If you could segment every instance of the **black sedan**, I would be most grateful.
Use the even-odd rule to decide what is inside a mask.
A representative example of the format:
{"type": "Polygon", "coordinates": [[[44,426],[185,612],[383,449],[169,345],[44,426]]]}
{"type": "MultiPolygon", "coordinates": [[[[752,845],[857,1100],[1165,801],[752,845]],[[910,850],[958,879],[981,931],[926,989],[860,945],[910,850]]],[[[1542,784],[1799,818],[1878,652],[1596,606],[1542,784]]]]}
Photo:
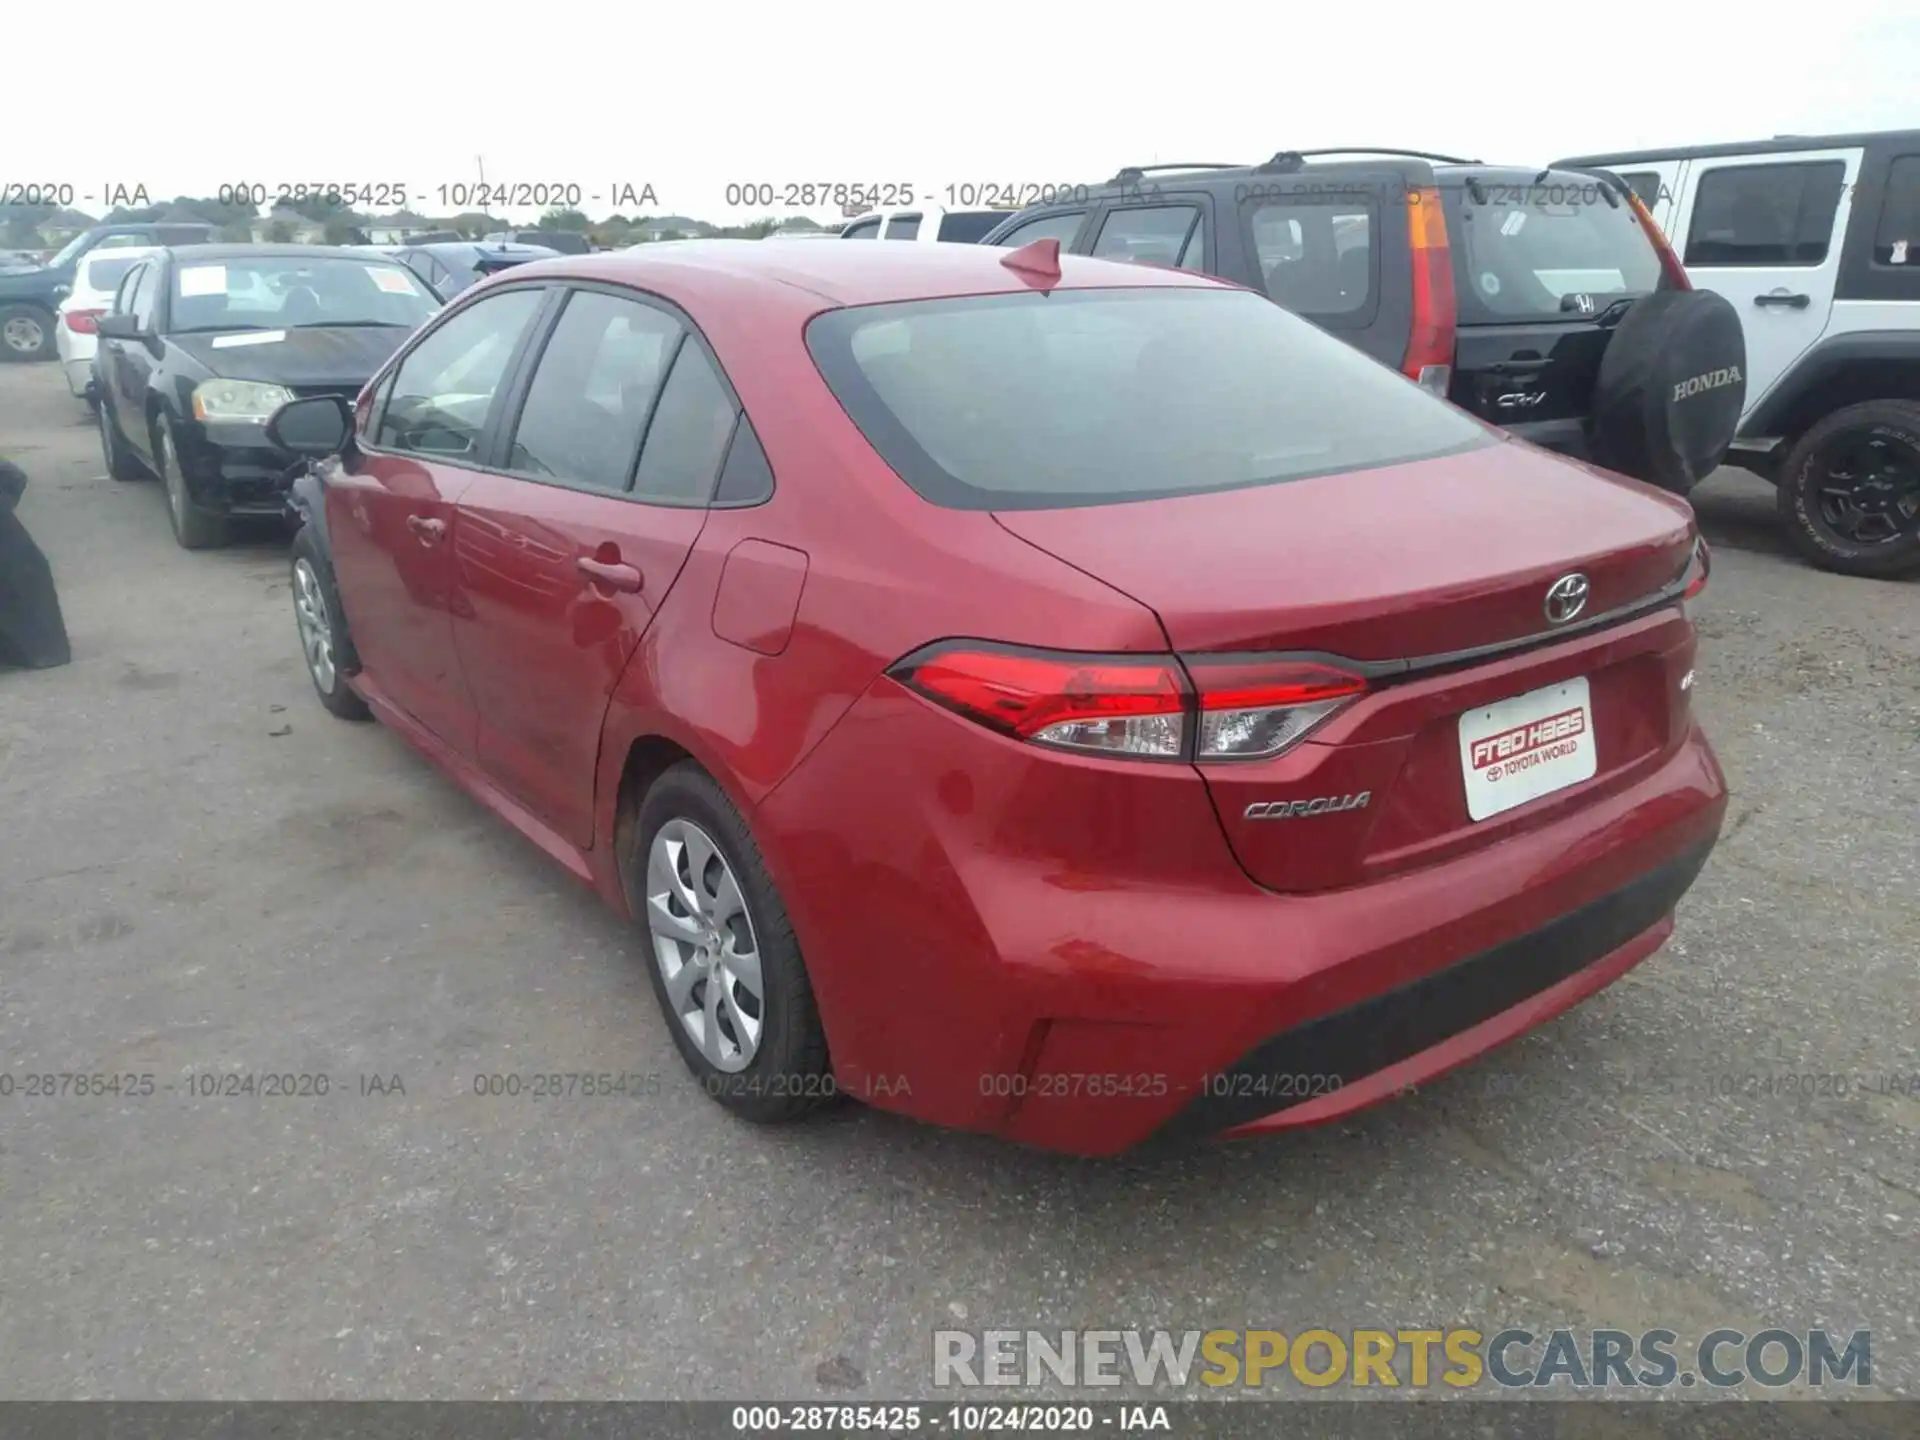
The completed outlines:
{"type": "Polygon", "coordinates": [[[543,246],[508,242],[490,243],[457,241],[404,246],[394,251],[393,258],[413,269],[443,302],[497,271],[535,260],[555,257],[561,251],[543,246]]]}
{"type": "Polygon", "coordinates": [[[120,285],[111,310],[100,318],[93,376],[106,467],[116,481],[153,475],[165,483],[174,537],[188,550],[223,544],[234,517],[283,514],[284,494],[299,460],[266,440],[264,424],[279,406],[295,398],[328,393],[352,399],[412,330],[436,311],[440,302],[413,272],[390,258],[332,247],[288,245],[196,245],[160,250],[134,266],[120,285]]]}

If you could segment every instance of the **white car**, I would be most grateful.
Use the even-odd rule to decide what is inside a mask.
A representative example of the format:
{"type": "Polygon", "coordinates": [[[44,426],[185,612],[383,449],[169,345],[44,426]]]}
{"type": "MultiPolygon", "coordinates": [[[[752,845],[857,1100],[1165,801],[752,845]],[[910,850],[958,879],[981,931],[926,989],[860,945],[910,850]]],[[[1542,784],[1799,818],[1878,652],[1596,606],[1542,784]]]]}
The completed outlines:
{"type": "Polygon", "coordinates": [[[55,329],[57,352],[70,390],[74,396],[91,400],[91,368],[97,345],[96,325],[100,316],[111,308],[121,282],[139,259],[154,253],[154,247],[145,246],[98,248],[83,258],[77,270],[71,291],[58,306],[55,329]]]}
{"type": "Polygon", "coordinates": [[[975,243],[1002,220],[1014,213],[1010,210],[949,210],[936,204],[875,211],[849,221],[840,231],[839,238],[905,240],[927,243],[937,242],[975,243]]]}

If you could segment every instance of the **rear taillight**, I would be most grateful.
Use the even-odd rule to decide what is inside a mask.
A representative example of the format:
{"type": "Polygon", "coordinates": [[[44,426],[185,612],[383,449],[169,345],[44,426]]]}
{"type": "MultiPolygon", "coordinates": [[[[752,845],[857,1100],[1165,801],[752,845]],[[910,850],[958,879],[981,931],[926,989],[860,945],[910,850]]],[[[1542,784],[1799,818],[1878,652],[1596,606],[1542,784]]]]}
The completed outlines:
{"type": "Polygon", "coordinates": [[[79,309],[65,312],[64,320],[67,327],[73,334],[97,334],[97,319],[105,312],[100,309],[79,309]]]}
{"type": "Polygon", "coordinates": [[[1280,660],[1213,661],[1204,656],[1174,656],[1084,655],[962,643],[920,651],[891,668],[893,678],[943,707],[1012,738],[1044,746],[1119,757],[1211,761],[1266,758],[1282,753],[1367,689],[1365,677],[1319,662],[1280,660]]]}
{"type": "Polygon", "coordinates": [[[1457,310],[1451,254],[1439,189],[1430,187],[1413,190],[1409,195],[1408,214],[1412,261],[1412,328],[1402,372],[1432,392],[1445,398],[1449,388],[1456,338],[1457,310]]]}
{"type": "Polygon", "coordinates": [[[1074,750],[1176,760],[1183,754],[1187,700],[1182,679],[1170,657],[1091,656],[960,646],[909,657],[891,671],[895,678],[949,709],[1016,739],[1074,750]]]}
{"type": "Polygon", "coordinates": [[[1662,230],[1640,198],[1629,189],[1627,195],[1629,207],[1655,248],[1668,289],[1690,291],[1693,287],[1680,259],[1662,230]]]}
{"type": "Polygon", "coordinates": [[[1710,550],[1704,537],[1696,537],[1684,574],[1685,586],[1682,597],[1683,602],[1692,601],[1704,591],[1709,580],[1711,563],[1710,550]]]}
{"type": "Polygon", "coordinates": [[[1187,659],[1199,696],[1198,759],[1208,760],[1264,758],[1280,754],[1368,689],[1366,678],[1319,662],[1258,660],[1240,663],[1215,664],[1200,656],[1187,659]]]}

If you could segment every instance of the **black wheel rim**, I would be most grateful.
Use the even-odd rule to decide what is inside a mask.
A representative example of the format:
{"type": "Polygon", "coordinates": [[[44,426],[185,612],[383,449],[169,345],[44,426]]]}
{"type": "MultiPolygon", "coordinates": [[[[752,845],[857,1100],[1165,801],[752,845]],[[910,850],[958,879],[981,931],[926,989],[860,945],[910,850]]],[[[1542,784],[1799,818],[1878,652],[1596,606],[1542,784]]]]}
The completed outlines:
{"type": "Polygon", "coordinates": [[[1821,521],[1840,538],[1859,546],[1882,546],[1920,537],[1920,451],[1902,437],[1876,430],[1858,430],[1839,435],[1822,448],[1813,465],[1812,481],[1821,521]]]}

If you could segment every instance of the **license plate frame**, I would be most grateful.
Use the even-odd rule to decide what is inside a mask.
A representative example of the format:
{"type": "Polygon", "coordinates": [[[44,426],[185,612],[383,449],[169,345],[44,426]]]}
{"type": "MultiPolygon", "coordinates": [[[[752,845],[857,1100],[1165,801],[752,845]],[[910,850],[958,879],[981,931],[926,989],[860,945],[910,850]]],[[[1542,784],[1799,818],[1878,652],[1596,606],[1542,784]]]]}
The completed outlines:
{"type": "Polygon", "coordinates": [[[1461,714],[1457,723],[1465,799],[1470,820],[1479,823],[1592,778],[1598,772],[1590,680],[1584,676],[1526,692],[1461,714]]]}

